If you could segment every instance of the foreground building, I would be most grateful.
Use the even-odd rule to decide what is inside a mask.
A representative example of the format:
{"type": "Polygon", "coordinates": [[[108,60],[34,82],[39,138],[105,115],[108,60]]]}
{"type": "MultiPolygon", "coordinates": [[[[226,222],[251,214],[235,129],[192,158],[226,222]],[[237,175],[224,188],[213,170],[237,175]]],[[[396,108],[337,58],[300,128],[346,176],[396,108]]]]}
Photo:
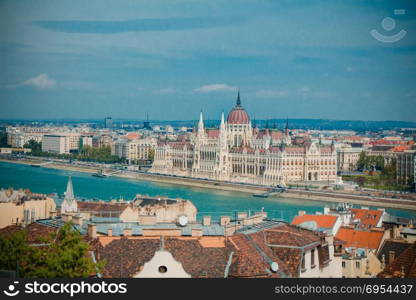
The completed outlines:
{"type": "MultiPolygon", "coordinates": [[[[282,222],[265,221],[252,226],[243,226],[229,236],[204,230],[198,233],[194,230],[189,235],[184,232],[180,235],[175,228],[153,231],[144,231],[140,234],[134,234],[130,231],[125,230],[121,236],[97,236],[93,241],[93,247],[97,260],[103,260],[107,262],[102,275],[106,277],[130,277],[165,278],[179,277],[186,278],[216,278],[239,277],[281,278],[302,277],[341,277],[341,264],[329,251],[331,241],[327,241],[325,237],[304,229],[294,227],[282,222]]],[[[212,224],[204,226],[208,228],[212,224]]]]}
{"type": "Polygon", "coordinates": [[[2,228],[13,224],[25,226],[39,219],[43,219],[50,218],[54,213],[57,208],[53,199],[43,194],[37,194],[33,193],[28,190],[0,189],[0,228],[2,228]]]}
{"type": "Polygon", "coordinates": [[[334,143],[330,146],[324,146],[320,144],[306,141],[301,145],[292,145],[287,124],[285,132],[273,135],[268,129],[262,130],[258,128],[253,128],[248,114],[241,105],[240,95],[238,94],[236,106],[229,113],[226,122],[223,113],[219,129],[205,129],[202,112],[201,112],[197,130],[188,141],[159,141],[156,147],[154,162],[149,172],[197,178],[202,178],[226,181],[266,185],[282,185],[293,182],[300,182],[333,183],[337,181],[337,155],[334,143]]]}

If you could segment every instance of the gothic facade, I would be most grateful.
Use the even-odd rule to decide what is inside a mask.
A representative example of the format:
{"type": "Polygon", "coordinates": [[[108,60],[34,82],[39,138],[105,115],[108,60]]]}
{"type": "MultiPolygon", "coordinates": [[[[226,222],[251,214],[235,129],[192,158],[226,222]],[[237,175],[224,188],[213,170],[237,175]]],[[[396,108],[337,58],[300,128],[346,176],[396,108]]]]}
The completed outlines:
{"type": "Polygon", "coordinates": [[[226,120],[222,114],[219,129],[206,129],[204,125],[203,116],[201,112],[197,129],[189,137],[174,141],[159,141],[155,149],[155,155],[152,167],[149,171],[153,173],[166,174],[196,178],[201,178],[225,181],[275,186],[298,182],[335,182],[337,178],[337,157],[334,145],[326,146],[310,142],[305,142],[301,145],[292,145],[287,124],[284,132],[265,129],[253,128],[248,114],[242,106],[239,93],[236,105],[230,112],[226,120]]]}

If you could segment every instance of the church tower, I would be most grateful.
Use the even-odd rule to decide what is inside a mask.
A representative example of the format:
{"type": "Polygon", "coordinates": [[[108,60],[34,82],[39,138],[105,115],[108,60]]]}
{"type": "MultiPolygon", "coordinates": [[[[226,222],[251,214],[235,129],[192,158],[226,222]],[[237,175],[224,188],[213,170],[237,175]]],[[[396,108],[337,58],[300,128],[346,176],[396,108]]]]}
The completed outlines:
{"type": "Polygon", "coordinates": [[[71,176],[69,176],[68,180],[67,187],[64,199],[61,205],[61,214],[66,213],[73,213],[77,212],[78,208],[77,207],[77,203],[74,194],[72,180],[71,176]]]}

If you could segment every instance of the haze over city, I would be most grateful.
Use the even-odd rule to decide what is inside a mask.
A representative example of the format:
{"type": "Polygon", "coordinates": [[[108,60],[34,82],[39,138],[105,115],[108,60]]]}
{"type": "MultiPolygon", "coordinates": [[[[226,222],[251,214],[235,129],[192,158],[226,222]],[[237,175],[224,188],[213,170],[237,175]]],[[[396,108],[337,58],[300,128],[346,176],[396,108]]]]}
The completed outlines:
{"type": "Polygon", "coordinates": [[[415,27],[414,1],[350,1],[295,1],[151,1],[38,1],[34,2],[2,1],[0,5],[0,49],[1,59],[0,90],[0,119],[101,118],[107,115],[117,118],[143,119],[148,112],[153,120],[183,120],[196,119],[200,110],[204,111],[207,119],[219,119],[221,111],[229,111],[235,102],[236,92],[240,88],[242,102],[255,118],[319,118],[355,120],[393,120],[414,121],[416,64],[414,31],[415,27]],[[380,43],[369,34],[370,30],[376,29],[385,34],[380,23],[387,16],[396,20],[394,33],[404,28],[408,35],[396,43],[380,43]],[[398,16],[393,15],[394,9],[404,9],[406,13],[398,16]]]}

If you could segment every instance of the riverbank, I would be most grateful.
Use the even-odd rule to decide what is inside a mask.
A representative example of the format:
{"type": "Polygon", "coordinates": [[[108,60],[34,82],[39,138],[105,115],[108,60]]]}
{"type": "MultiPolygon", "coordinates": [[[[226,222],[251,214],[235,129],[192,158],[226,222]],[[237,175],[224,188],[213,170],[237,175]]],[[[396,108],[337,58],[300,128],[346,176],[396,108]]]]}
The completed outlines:
{"type": "MultiPolygon", "coordinates": [[[[416,211],[416,202],[402,199],[382,198],[369,197],[352,194],[297,190],[293,189],[289,189],[280,195],[289,198],[311,200],[315,201],[336,202],[346,202],[361,205],[410,210],[416,211]]],[[[267,191],[267,187],[262,187],[250,186],[242,184],[222,183],[205,180],[188,178],[179,178],[170,176],[166,176],[128,171],[124,171],[113,175],[114,177],[130,179],[142,181],[149,181],[179,185],[228,191],[236,191],[244,193],[253,194],[261,193],[267,191]]],[[[99,171],[100,167],[73,165],[55,162],[41,167],[46,168],[88,173],[95,173],[99,171]]],[[[32,160],[28,159],[22,160],[10,160],[1,158],[0,161],[11,163],[30,165],[39,164],[39,160],[32,160]]],[[[115,171],[111,169],[104,169],[105,174],[115,171]]],[[[279,195],[269,197],[279,198],[279,195]]]]}

